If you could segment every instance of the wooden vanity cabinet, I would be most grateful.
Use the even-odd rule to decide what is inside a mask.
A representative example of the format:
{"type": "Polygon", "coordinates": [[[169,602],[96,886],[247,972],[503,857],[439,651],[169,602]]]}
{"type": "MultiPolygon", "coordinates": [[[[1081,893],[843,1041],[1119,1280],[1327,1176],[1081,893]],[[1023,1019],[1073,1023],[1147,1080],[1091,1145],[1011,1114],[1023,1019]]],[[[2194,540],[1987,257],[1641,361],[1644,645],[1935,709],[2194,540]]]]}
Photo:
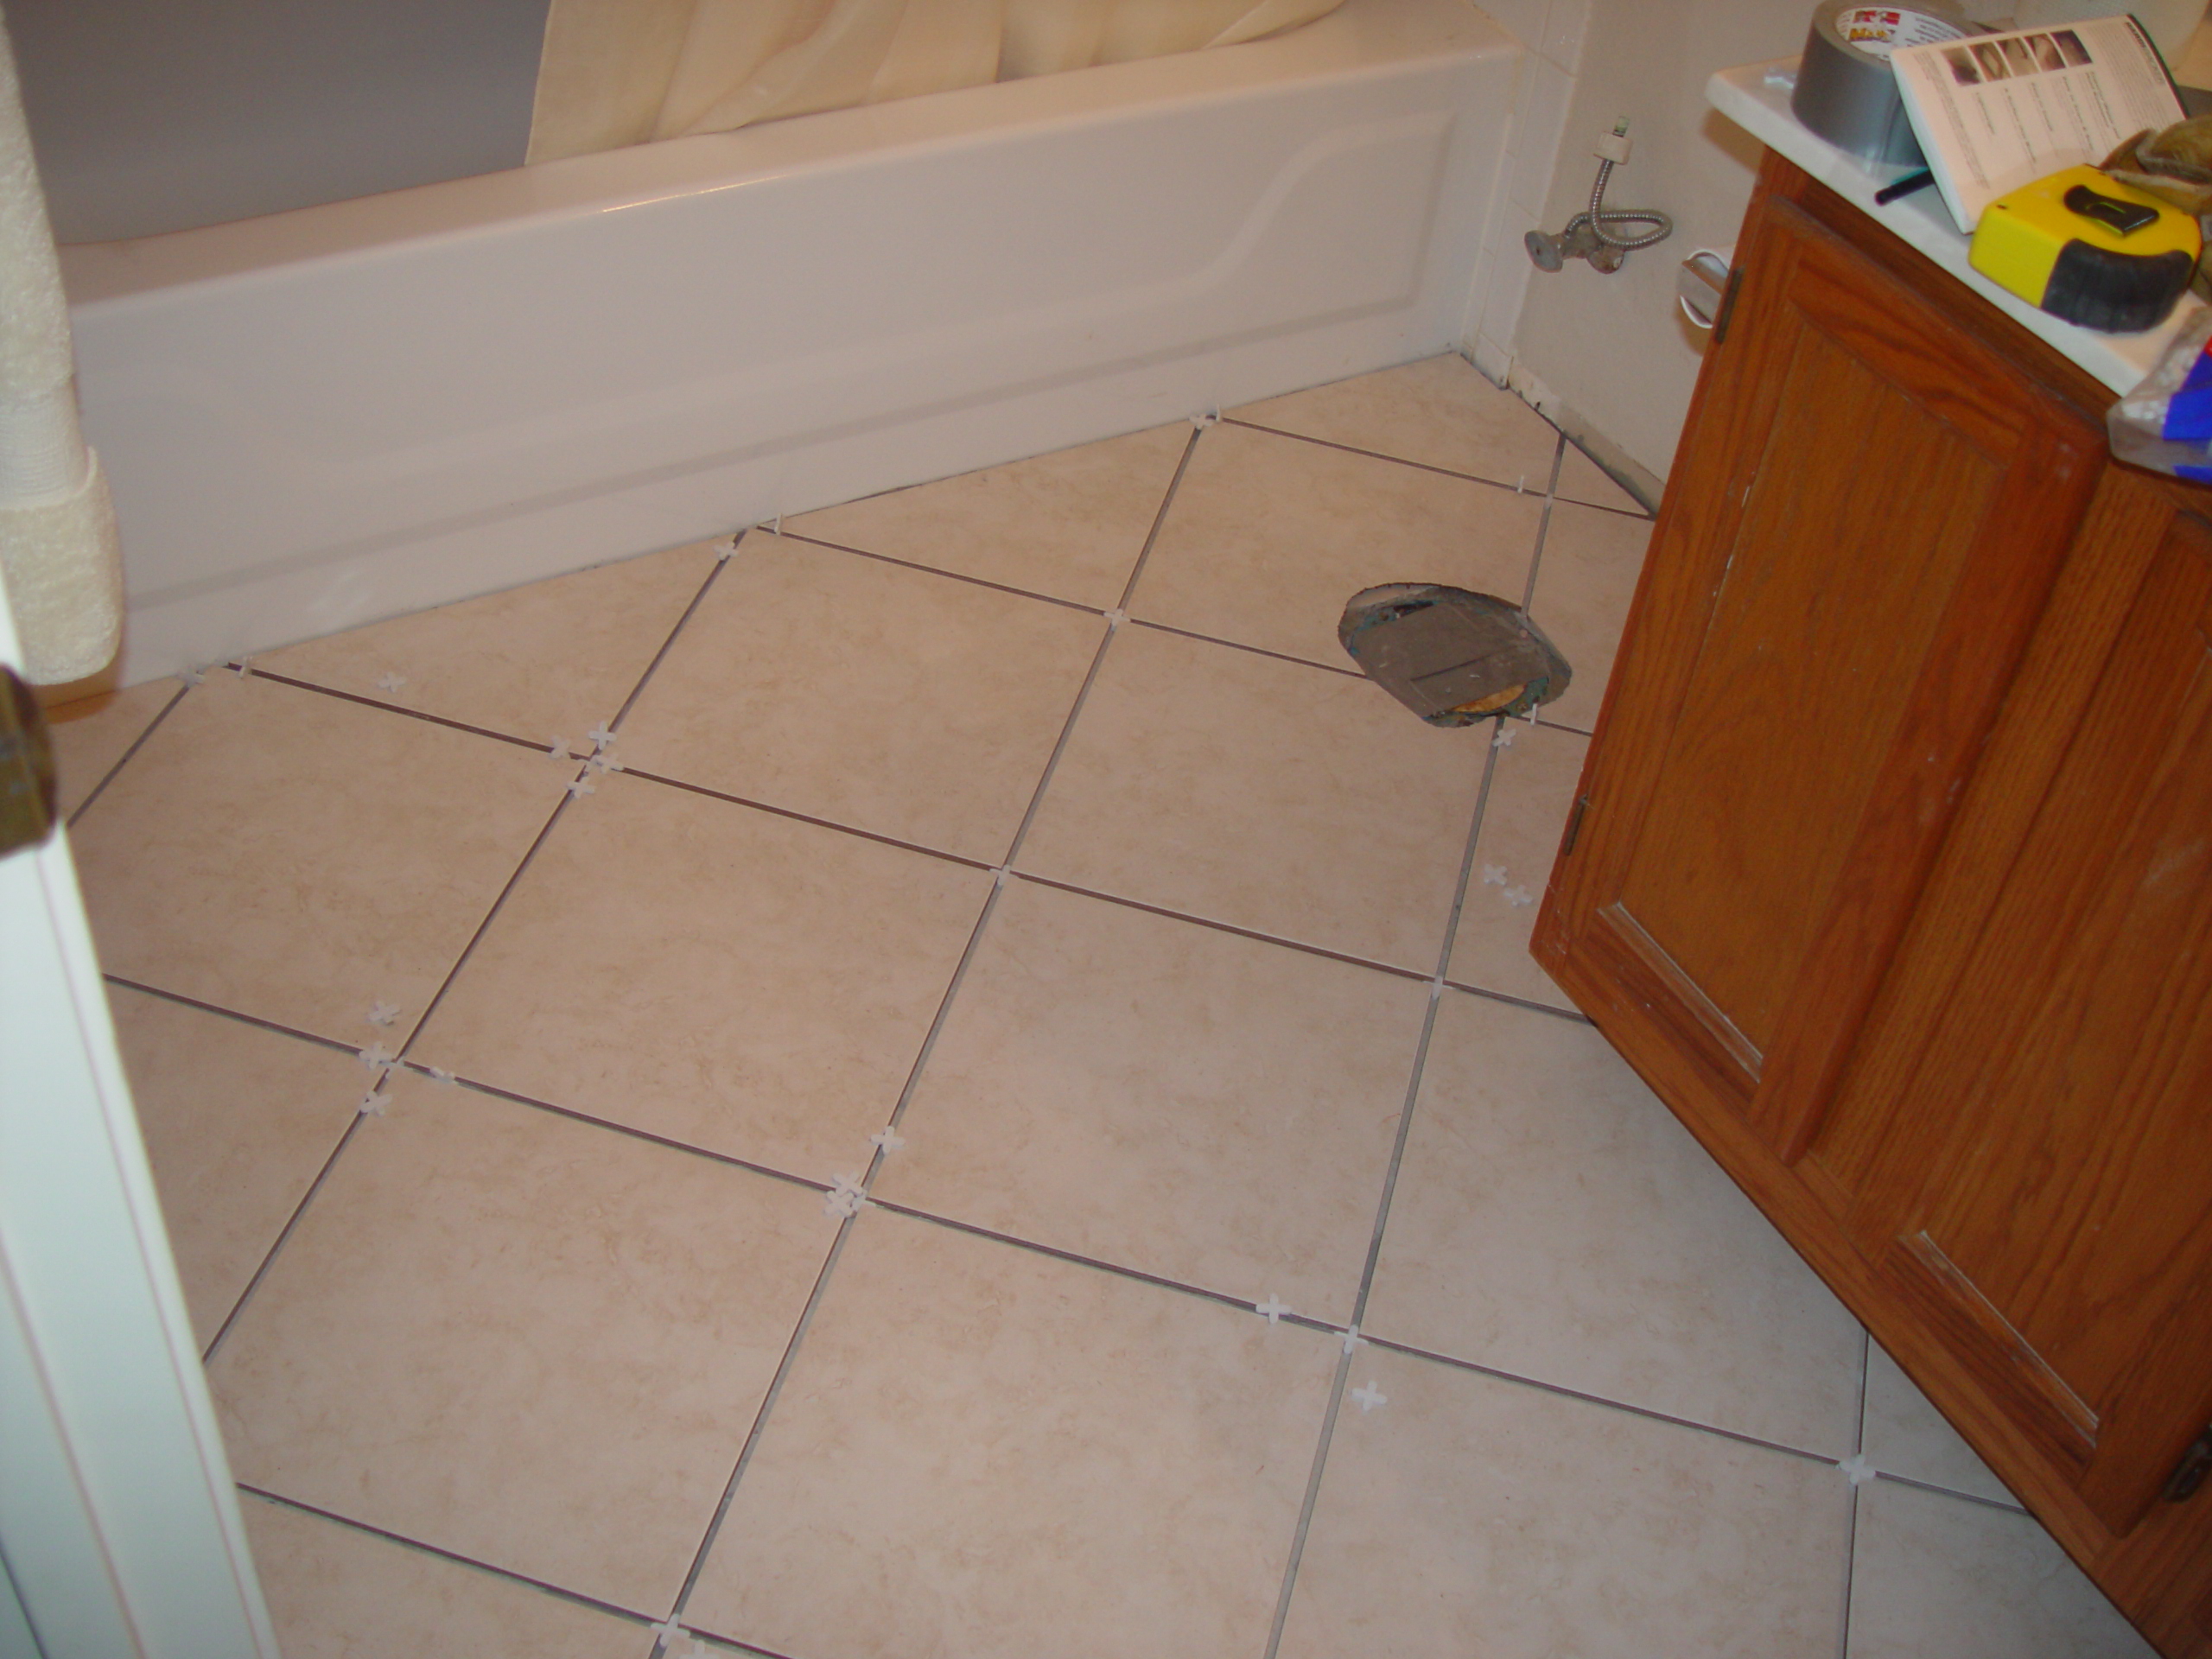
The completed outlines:
{"type": "Polygon", "coordinates": [[[2107,390],[1788,162],[1770,155],[1745,224],[1734,305],[1711,347],[1535,939],[1536,957],[2066,1548],[2170,1659],[2212,1655],[2212,1489],[2177,1503],[2163,1493],[2212,1422],[2212,493],[2113,464],[2103,430],[2107,390]]]}

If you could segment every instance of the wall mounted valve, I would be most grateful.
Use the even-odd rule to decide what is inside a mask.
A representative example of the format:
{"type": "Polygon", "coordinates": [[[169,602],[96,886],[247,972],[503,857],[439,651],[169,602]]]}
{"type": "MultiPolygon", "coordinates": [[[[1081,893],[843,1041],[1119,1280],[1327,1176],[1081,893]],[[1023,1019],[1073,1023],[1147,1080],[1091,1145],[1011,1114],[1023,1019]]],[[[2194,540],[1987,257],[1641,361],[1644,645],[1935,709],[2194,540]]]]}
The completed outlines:
{"type": "Polygon", "coordinates": [[[1606,209],[1603,200],[1612,168],[1629,160],[1628,121],[1624,118],[1599,141],[1595,152],[1599,161],[1587,211],[1576,214],[1557,235],[1531,230],[1524,236],[1524,245],[1532,261],[1540,270],[1555,273],[1571,258],[1584,258],[1596,270],[1609,274],[1619,270],[1629,252],[1661,242],[1673,232],[1671,217],[1656,210],[1606,209]]]}

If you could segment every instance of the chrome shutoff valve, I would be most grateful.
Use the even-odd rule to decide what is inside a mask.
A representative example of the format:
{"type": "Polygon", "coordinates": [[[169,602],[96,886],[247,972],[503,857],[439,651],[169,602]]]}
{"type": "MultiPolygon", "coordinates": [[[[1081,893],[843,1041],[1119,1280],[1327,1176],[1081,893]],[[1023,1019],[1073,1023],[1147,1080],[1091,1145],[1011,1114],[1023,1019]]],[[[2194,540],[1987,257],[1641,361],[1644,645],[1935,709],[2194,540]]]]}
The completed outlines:
{"type": "Polygon", "coordinates": [[[1556,235],[1532,230],[1524,235],[1524,247],[1539,270],[1556,273],[1570,258],[1583,258],[1601,273],[1617,272],[1630,251],[1656,244],[1672,233],[1671,217],[1653,210],[1605,209],[1603,200],[1612,168],[1629,160],[1631,148],[1625,118],[1611,132],[1601,136],[1594,149],[1599,162],[1587,211],[1579,213],[1556,235]]]}

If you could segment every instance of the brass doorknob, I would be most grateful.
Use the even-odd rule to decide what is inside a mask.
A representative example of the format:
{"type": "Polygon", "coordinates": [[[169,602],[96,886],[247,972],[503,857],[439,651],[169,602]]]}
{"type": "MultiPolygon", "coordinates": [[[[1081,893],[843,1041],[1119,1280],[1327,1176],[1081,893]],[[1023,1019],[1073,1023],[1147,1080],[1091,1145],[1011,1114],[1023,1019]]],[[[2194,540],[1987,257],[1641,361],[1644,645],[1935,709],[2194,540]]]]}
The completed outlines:
{"type": "Polygon", "coordinates": [[[45,842],[58,819],[56,776],[48,727],[34,692],[12,670],[0,668],[4,684],[0,686],[0,856],[45,842]]]}

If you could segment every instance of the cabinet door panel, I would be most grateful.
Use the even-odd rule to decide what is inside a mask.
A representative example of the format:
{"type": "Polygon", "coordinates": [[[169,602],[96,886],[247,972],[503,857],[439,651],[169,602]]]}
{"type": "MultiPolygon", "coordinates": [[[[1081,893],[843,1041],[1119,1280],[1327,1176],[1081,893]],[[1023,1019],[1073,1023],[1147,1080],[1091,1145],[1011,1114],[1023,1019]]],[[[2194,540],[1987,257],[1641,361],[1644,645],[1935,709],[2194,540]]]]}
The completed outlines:
{"type": "Polygon", "coordinates": [[[1726,1017],[1750,1053],[1764,1057],[1819,927],[1917,674],[2001,479],[2001,465],[1809,321],[1796,330],[1774,429],[1775,453],[1820,457],[1811,464],[1763,466],[1752,488],[1685,702],[1617,900],[1726,1017]],[[1942,504],[1921,523],[1899,523],[1898,496],[1942,504]],[[1777,748],[1777,726],[1791,724],[1795,741],[1777,748]],[[1845,430],[1860,435],[1854,446],[1834,442],[1845,430]]]}
{"type": "Polygon", "coordinates": [[[2115,1534],[2134,1526],[2182,1451],[2212,1417],[2212,528],[2184,516],[2173,521],[1961,979],[1971,993],[1956,1000],[1893,1115],[1904,1126],[1860,1206],[1859,1225],[1889,1234],[1884,1271],[1954,1334],[1953,1346],[2048,1452],[2075,1464],[2082,1497],[2115,1534]]]}
{"type": "Polygon", "coordinates": [[[2103,435],[1978,340],[1950,329],[1924,301],[1786,202],[1764,198],[1753,207],[1738,327],[1709,369],[1659,531],[1616,690],[1586,777],[1582,841],[1539,928],[1539,957],[1583,959],[1584,982],[1616,988],[1601,1021],[1629,1055],[1673,1073],[1674,1088],[1730,1110],[1787,1159],[1806,1145],[1958,797],[1955,784],[1987,728],[2103,461],[2103,435]]]}

